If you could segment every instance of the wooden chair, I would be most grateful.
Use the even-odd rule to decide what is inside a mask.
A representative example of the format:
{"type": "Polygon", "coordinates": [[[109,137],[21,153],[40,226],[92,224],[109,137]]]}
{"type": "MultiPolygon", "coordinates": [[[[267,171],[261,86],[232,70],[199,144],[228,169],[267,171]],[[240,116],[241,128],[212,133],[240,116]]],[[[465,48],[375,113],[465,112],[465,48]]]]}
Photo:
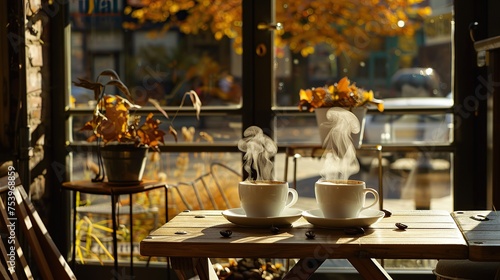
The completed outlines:
{"type": "Polygon", "coordinates": [[[0,226],[1,240],[0,245],[1,257],[0,276],[4,279],[76,279],[71,269],[51,238],[41,219],[23,187],[17,173],[12,171],[5,176],[0,178],[0,220],[1,218],[0,226]],[[22,228],[22,238],[20,238],[21,232],[18,228],[22,228]],[[22,239],[23,244],[19,243],[22,239]],[[21,246],[26,244],[25,248],[21,246]]]}
{"type": "Polygon", "coordinates": [[[242,175],[237,171],[222,163],[215,162],[210,165],[210,170],[206,173],[188,182],[178,182],[175,184],[169,184],[170,198],[169,205],[175,206],[174,212],[168,214],[173,216],[184,210],[224,209],[228,209],[239,205],[239,200],[237,190],[238,182],[241,181],[242,175]]]}

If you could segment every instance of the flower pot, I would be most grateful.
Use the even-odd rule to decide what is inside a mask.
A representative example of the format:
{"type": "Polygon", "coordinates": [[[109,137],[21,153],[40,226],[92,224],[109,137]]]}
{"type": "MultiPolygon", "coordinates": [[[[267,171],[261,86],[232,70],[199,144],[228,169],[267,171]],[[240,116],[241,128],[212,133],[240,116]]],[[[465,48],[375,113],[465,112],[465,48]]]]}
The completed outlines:
{"type": "Polygon", "coordinates": [[[108,182],[118,184],[132,184],[141,182],[146,163],[148,151],[148,147],[137,147],[133,145],[125,145],[120,144],[116,145],[107,145],[101,148],[101,156],[103,161],[104,169],[108,182]]]}
{"type": "MultiPolygon", "coordinates": [[[[351,108],[343,108],[352,112],[357,118],[360,124],[360,132],[356,134],[351,134],[352,142],[355,148],[357,149],[361,147],[363,138],[365,123],[365,119],[367,108],[365,107],[355,107],[351,108]]],[[[323,144],[327,136],[330,131],[331,127],[325,126],[320,124],[328,121],[326,116],[327,112],[331,107],[326,107],[324,108],[316,108],[315,111],[317,123],[319,129],[320,139],[322,144],[323,144]]]]}

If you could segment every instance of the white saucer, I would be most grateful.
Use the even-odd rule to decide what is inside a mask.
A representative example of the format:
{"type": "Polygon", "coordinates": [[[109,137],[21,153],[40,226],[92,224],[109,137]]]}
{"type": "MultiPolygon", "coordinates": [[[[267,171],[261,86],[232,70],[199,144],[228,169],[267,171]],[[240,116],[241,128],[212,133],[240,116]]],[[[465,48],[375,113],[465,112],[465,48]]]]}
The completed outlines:
{"type": "Polygon", "coordinates": [[[360,213],[359,217],[353,218],[324,218],[322,211],[319,209],[315,209],[313,210],[303,211],[302,215],[308,222],[316,226],[322,227],[333,228],[359,227],[367,227],[377,222],[382,219],[385,215],[383,211],[368,209],[365,210],[360,213]]]}
{"type": "Polygon", "coordinates": [[[280,216],[272,217],[247,217],[243,209],[241,208],[235,208],[231,209],[225,210],[221,213],[227,220],[235,224],[243,226],[261,227],[282,226],[290,226],[294,222],[299,219],[302,215],[302,210],[293,208],[285,208],[280,216]]]}

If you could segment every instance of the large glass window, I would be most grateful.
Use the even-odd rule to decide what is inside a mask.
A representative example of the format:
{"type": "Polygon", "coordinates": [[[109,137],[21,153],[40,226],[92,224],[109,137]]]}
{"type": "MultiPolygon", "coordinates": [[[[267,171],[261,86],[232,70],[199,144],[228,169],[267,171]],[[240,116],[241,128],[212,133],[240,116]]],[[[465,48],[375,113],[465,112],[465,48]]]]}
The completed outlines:
{"type": "MultiPolygon", "coordinates": [[[[219,6],[199,7],[210,3],[190,1],[157,1],[157,4],[146,6],[140,1],[98,1],[70,1],[71,38],[71,81],[82,79],[94,81],[104,69],[114,69],[130,90],[136,104],[142,107],[135,112],[144,119],[149,111],[154,111],[161,122],[160,126],[167,133],[161,153],[150,153],[143,178],[168,182],[170,188],[166,197],[165,191],[160,189],[133,196],[134,244],[136,263],[150,261],[139,256],[138,243],[152,230],[168,220],[164,205],[168,205],[169,219],[185,209],[224,209],[238,206],[234,190],[241,177],[241,155],[236,153],[235,142],[241,137],[242,69],[241,42],[241,1],[219,2],[219,6]],[[195,90],[202,103],[202,115],[197,119],[189,98],[179,111],[184,92],[195,90]],[[196,22],[196,18],[207,24],[219,20],[215,17],[231,17],[232,25],[225,28],[221,34],[196,22]],[[148,103],[148,99],[155,99],[171,117],[166,119],[148,103]],[[178,142],[168,133],[170,124],[178,132],[178,142]],[[211,20],[199,18],[201,10],[212,16],[211,20]],[[225,13],[220,14],[222,6],[229,10],[225,13]],[[239,38],[230,32],[240,32],[239,38]],[[190,26],[198,30],[185,30],[190,26]]],[[[112,249],[109,197],[81,193],[77,197],[77,218],[76,222],[77,263],[111,263],[110,253],[112,249]]],[[[72,84],[68,106],[69,122],[67,134],[70,154],[71,180],[92,180],[98,171],[98,161],[95,142],[86,142],[92,132],[80,130],[91,119],[96,103],[94,92],[72,84]]],[[[127,195],[119,198],[120,223],[119,240],[120,262],[128,262],[129,242],[127,232],[130,228],[127,208],[131,203],[127,195]]],[[[106,89],[111,95],[119,91],[111,87],[106,89]]]]}
{"type": "MultiPolygon", "coordinates": [[[[193,181],[210,172],[213,163],[225,163],[237,172],[241,172],[241,155],[237,152],[236,141],[241,138],[243,117],[272,111],[274,120],[270,125],[280,149],[275,161],[276,178],[298,179],[296,186],[301,196],[301,208],[315,208],[313,185],[323,162],[317,157],[295,158],[296,168],[284,164],[288,159],[287,148],[305,145],[315,147],[321,146],[315,114],[298,110],[299,90],[333,84],[346,76],[358,86],[374,92],[375,97],[384,101],[385,109],[383,114],[371,107],[366,115],[362,146],[358,151],[360,172],[352,176],[366,181],[373,188],[383,187],[385,207],[389,209],[437,209],[452,210],[453,200],[451,176],[453,138],[451,52],[452,0],[411,1],[420,3],[405,6],[394,6],[391,1],[363,1],[359,6],[346,1],[275,1],[276,21],[282,23],[282,29],[273,31],[276,45],[267,47],[273,51],[274,83],[272,92],[266,93],[269,102],[255,102],[252,107],[244,107],[243,85],[247,78],[243,76],[243,57],[255,50],[242,50],[243,18],[242,1],[157,1],[147,6],[141,1],[71,1],[71,74],[73,82],[78,78],[94,80],[103,69],[111,68],[116,70],[142,108],[138,112],[144,116],[153,109],[145,101],[148,97],[157,100],[170,115],[175,114],[185,91],[196,90],[203,104],[201,118],[197,121],[189,103],[183,107],[173,124],[179,133],[179,143],[168,136],[160,154],[152,155],[145,177],[166,181],[173,186],[169,208],[172,215],[195,203],[185,200],[192,197],[193,181]],[[375,145],[382,146],[382,161],[373,150],[375,145]],[[272,108],[262,108],[263,104],[272,104],[272,108]]],[[[68,109],[71,121],[68,130],[69,148],[72,152],[72,179],[91,179],[95,172],[96,156],[92,144],[85,142],[89,135],[80,129],[92,115],[95,102],[93,92],[72,85],[68,109]]],[[[139,218],[145,225],[133,227],[142,232],[165,221],[162,194],[153,191],[150,195],[134,197],[147,212],[139,218]]],[[[104,199],[96,196],[81,196],[78,201],[80,219],[91,218],[94,223],[105,223],[107,217],[91,213],[93,205],[101,205],[104,199]]],[[[224,174],[228,199],[237,199],[233,192],[238,178],[224,174]]],[[[106,259],[105,249],[94,244],[99,260],[106,259]]],[[[258,81],[261,73],[268,73],[267,69],[255,69],[253,78],[258,81]]],[[[162,127],[167,131],[172,119],[162,118],[162,127]]],[[[84,258],[94,261],[96,255],[88,254],[84,258]]],[[[143,235],[134,233],[137,243],[143,235]]],[[[399,262],[394,262],[395,267],[408,264],[399,262]]]]}
{"type": "MultiPolygon", "coordinates": [[[[396,19],[399,15],[392,9],[394,33],[386,34],[382,27],[374,31],[373,26],[391,25],[390,18],[379,17],[377,13],[373,13],[374,17],[358,15],[366,7],[362,3],[355,7],[347,1],[327,1],[323,4],[291,4],[287,1],[276,1],[277,21],[283,21],[282,35],[288,44],[285,48],[277,45],[275,88],[274,97],[277,128],[277,140],[280,145],[290,147],[295,154],[289,154],[288,179],[294,179],[302,200],[314,208],[314,182],[320,178],[318,171],[326,164],[316,149],[322,146],[314,112],[298,112],[299,90],[334,84],[346,76],[358,86],[374,92],[375,97],[384,101],[385,110],[382,114],[374,107],[370,108],[365,118],[362,147],[356,151],[361,170],[350,178],[362,179],[370,186],[383,191],[384,208],[391,210],[406,209],[436,209],[453,211],[452,173],[453,159],[453,99],[451,66],[452,56],[451,47],[452,1],[423,1],[406,9],[402,7],[395,8],[407,15],[406,19],[396,19]],[[380,163],[373,148],[380,144],[382,154],[380,163]],[[421,9],[419,16],[409,13],[410,9],[421,9]],[[403,31],[406,25],[412,25],[412,32],[403,31]],[[339,10],[343,11],[342,16],[331,18],[339,10]],[[302,43],[302,47],[294,50],[292,45],[302,43]]],[[[389,268],[403,269],[409,268],[432,269],[435,261],[387,260],[383,264],[389,268]]],[[[348,266],[347,262],[335,260],[324,264],[321,268],[327,270],[348,266]]],[[[378,4],[370,3],[372,11],[389,8],[385,0],[378,4]]]]}
{"type": "MultiPolygon", "coordinates": [[[[404,169],[408,172],[416,172],[415,168],[424,164],[430,166],[429,174],[446,172],[448,180],[445,193],[450,194],[451,184],[450,179],[451,165],[450,146],[453,141],[453,119],[451,111],[453,104],[453,94],[451,84],[451,35],[452,1],[424,1],[417,5],[390,7],[382,3],[373,4],[373,9],[379,11],[384,9],[395,14],[394,18],[377,16],[357,18],[359,12],[366,8],[365,4],[355,7],[344,1],[314,5],[290,5],[276,0],[277,20],[284,22],[281,38],[291,46],[300,41],[304,46],[294,48],[276,46],[276,88],[274,97],[278,128],[278,142],[285,146],[302,144],[321,145],[314,113],[305,112],[297,113],[300,90],[334,84],[346,76],[359,87],[374,91],[375,97],[384,101],[385,112],[380,113],[374,107],[370,108],[366,117],[362,143],[366,146],[382,144],[384,152],[384,181],[388,181],[386,185],[398,185],[390,177],[393,169],[404,169]],[[393,31],[388,33],[382,28],[375,30],[373,26],[392,25],[393,31]],[[333,17],[325,28],[324,21],[317,18],[327,11],[325,17],[333,17]],[[334,19],[333,14],[339,10],[344,12],[342,20],[334,19]],[[407,17],[398,18],[398,12],[405,12],[407,17]],[[418,15],[409,12],[420,10],[418,15]]],[[[436,207],[451,210],[452,204],[444,204],[436,207]]],[[[307,180],[309,175],[302,175],[299,168],[297,176],[307,180]]],[[[393,187],[402,189],[407,182],[393,187]]],[[[361,170],[370,173],[369,167],[361,170]]]]}

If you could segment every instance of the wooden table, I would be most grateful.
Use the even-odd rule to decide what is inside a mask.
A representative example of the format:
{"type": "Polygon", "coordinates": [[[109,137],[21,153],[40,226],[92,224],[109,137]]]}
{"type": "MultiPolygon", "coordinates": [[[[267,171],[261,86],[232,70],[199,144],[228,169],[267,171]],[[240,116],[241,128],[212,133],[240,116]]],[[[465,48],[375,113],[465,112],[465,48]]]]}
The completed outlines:
{"type": "MultiPolygon", "coordinates": [[[[73,191],[73,244],[76,245],[76,196],[76,192],[84,193],[88,194],[107,195],[111,196],[111,211],[113,230],[112,234],[113,240],[113,253],[115,270],[118,271],[118,251],[116,231],[117,227],[117,220],[116,207],[119,195],[129,195],[130,205],[129,209],[130,221],[130,272],[133,276],[133,231],[132,214],[133,206],[132,194],[139,193],[160,188],[165,188],[165,208],[167,220],[168,220],[168,204],[167,206],[168,197],[167,184],[163,182],[144,180],[138,184],[130,185],[118,185],[105,182],[92,182],[89,180],[81,180],[79,181],[64,182],[61,186],[65,189],[73,191]]],[[[72,262],[74,266],[76,256],[75,253],[76,249],[74,246],[72,254],[72,262]]]]}
{"type": "Polygon", "coordinates": [[[462,232],[468,244],[469,250],[469,259],[473,261],[500,261],[500,213],[496,213],[495,211],[456,211],[451,214],[462,232]]]}
{"type": "Polygon", "coordinates": [[[181,213],[140,242],[140,255],[170,257],[173,268],[181,279],[185,278],[187,269],[194,266],[201,279],[215,279],[216,275],[209,267],[209,257],[233,258],[237,257],[260,258],[297,258],[301,260],[288,272],[284,279],[308,279],[326,259],[348,259],[365,279],[392,279],[375,259],[465,259],[469,256],[467,244],[456,224],[449,213],[445,211],[426,210],[402,211],[394,213],[366,230],[364,235],[347,235],[343,229],[324,229],[315,227],[302,218],[298,220],[289,228],[281,228],[279,233],[275,234],[268,228],[258,228],[242,227],[229,222],[222,215],[220,211],[194,211],[181,213]],[[222,237],[219,231],[230,229],[233,234],[228,238],[222,237]],[[316,235],[314,239],[306,239],[305,232],[313,230],[316,235]],[[409,228],[401,231],[394,225],[399,222],[406,224],[409,228]]]}

